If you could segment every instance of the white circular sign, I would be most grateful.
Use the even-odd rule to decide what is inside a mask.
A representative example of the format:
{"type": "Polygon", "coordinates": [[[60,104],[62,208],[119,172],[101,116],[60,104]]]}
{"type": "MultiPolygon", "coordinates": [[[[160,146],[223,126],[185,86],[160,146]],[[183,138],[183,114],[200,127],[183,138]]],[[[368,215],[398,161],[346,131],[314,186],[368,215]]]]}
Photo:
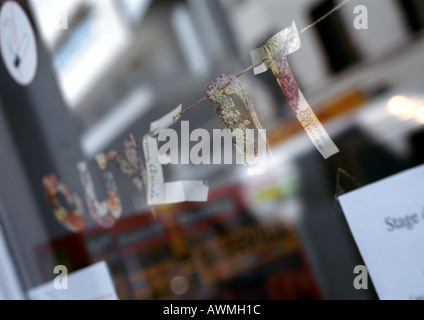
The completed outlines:
{"type": "Polygon", "coordinates": [[[22,86],[26,86],[32,83],[36,74],[38,57],[35,37],[34,32],[28,17],[23,9],[18,3],[11,1],[6,1],[1,8],[0,15],[0,44],[1,54],[6,68],[13,79],[22,86]]]}

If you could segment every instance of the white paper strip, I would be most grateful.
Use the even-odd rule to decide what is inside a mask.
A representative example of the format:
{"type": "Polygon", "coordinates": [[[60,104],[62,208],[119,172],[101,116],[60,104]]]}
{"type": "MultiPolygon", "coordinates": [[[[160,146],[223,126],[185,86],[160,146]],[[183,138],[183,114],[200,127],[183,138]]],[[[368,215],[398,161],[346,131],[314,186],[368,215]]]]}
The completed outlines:
{"type": "Polygon", "coordinates": [[[147,176],[147,202],[149,206],[179,203],[188,201],[197,202],[205,202],[208,200],[209,186],[207,181],[182,181],[165,183],[162,166],[159,160],[158,143],[157,138],[150,135],[146,135],[143,140],[143,147],[145,156],[147,176]]]}
{"type": "Polygon", "coordinates": [[[291,26],[281,31],[275,35],[269,40],[266,43],[263,47],[251,51],[252,63],[254,67],[254,74],[257,75],[266,72],[277,61],[279,56],[286,56],[295,52],[301,48],[301,42],[297,27],[294,21],[291,26]]]}
{"type": "Polygon", "coordinates": [[[147,199],[148,205],[159,202],[163,201],[163,196],[164,192],[163,189],[164,179],[162,167],[158,159],[158,143],[156,138],[149,135],[146,135],[143,140],[143,147],[145,158],[146,163],[147,181],[147,199]]]}
{"type": "Polygon", "coordinates": [[[157,190],[162,190],[160,196],[152,199],[149,205],[155,205],[172,204],[184,202],[206,202],[208,198],[209,187],[207,181],[180,181],[176,182],[171,182],[162,184],[158,186],[157,190]]]}
{"type": "Polygon", "coordinates": [[[182,104],[180,104],[177,108],[173,110],[169,113],[158,120],[152,123],[151,124],[150,129],[150,133],[152,136],[156,136],[164,129],[168,128],[174,124],[181,118],[182,108],[182,104]]]}
{"type": "Polygon", "coordinates": [[[302,92],[299,89],[299,102],[298,111],[296,112],[296,116],[304,128],[310,139],[314,145],[324,158],[327,159],[339,152],[338,148],[333,141],[322,124],[319,120],[306,100],[302,92]]]}

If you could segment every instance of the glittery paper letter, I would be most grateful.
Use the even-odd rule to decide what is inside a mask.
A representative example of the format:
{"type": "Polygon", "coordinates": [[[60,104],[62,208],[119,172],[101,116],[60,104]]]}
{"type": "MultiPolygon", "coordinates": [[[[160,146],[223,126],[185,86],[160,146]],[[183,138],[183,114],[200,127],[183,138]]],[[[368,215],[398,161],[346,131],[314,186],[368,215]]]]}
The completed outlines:
{"type": "Polygon", "coordinates": [[[66,184],[55,176],[52,174],[44,177],[43,180],[43,188],[49,203],[53,210],[58,221],[69,230],[73,232],[81,232],[84,228],[85,223],[84,220],[84,213],[81,201],[78,195],[72,192],[66,184]],[[67,202],[69,210],[62,206],[58,198],[58,194],[61,194],[67,202]]]}
{"type": "Polygon", "coordinates": [[[145,176],[146,172],[142,158],[138,151],[137,143],[133,135],[131,135],[125,140],[124,145],[125,157],[121,156],[119,153],[114,150],[112,150],[106,153],[101,153],[96,156],[97,163],[99,164],[101,170],[107,170],[107,162],[111,161],[125,174],[129,177],[135,186],[142,195],[146,194],[145,193],[146,187],[146,180],[145,176]]]}
{"type": "Polygon", "coordinates": [[[254,67],[255,74],[259,74],[271,69],[275,76],[285,96],[299,121],[302,125],[313,143],[323,156],[326,159],[338,153],[339,150],[332,140],[306,100],[297,83],[290,69],[286,56],[298,50],[301,45],[300,38],[295,23],[292,26],[280,32],[270,39],[263,47],[251,51],[252,62],[254,67]]]}
{"type": "MultiPolygon", "coordinates": [[[[99,202],[96,195],[94,185],[86,162],[80,162],[77,166],[80,173],[81,182],[84,189],[86,200],[90,215],[96,222],[100,226],[104,228],[110,228],[114,226],[116,220],[120,218],[122,211],[121,202],[113,175],[108,171],[103,171],[103,177],[105,181],[108,197],[105,201],[99,202]]],[[[98,163],[98,164],[101,169],[104,163],[98,163]]]]}
{"type": "Polygon", "coordinates": [[[244,163],[250,167],[252,174],[260,174],[264,173],[266,165],[266,130],[264,130],[258,118],[255,106],[244,88],[242,82],[233,74],[225,73],[206,86],[205,91],[206,96],[220,119],[225,128],[232,132],[234,144],[237,151],[242,158],[244,163]],[[240,141],[251,140],[254,136],[245,134],[251,130],[257,130],[259,134],[258,143],[248,143],[253,141],[247,141],[245,149],[245,143],[241,144],[240,141]],[[238,105],[234,99],[240,100],[238,105]]]}

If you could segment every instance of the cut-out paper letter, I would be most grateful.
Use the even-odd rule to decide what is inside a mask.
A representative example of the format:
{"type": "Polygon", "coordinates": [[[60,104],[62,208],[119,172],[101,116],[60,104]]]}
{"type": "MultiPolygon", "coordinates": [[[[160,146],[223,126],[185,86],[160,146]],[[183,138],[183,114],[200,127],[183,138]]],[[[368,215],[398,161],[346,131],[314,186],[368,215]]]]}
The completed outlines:
{"type": "MultiPolygon", "coordinates": [[[[119,219],[122,213],[122,209],[121,202],[116,185],[113,175],[108,171],[103,171],[103,177],[105,181],[106,189],[108,196],[105,201],[99,202],[97,198],[93,182],[86,162],[80,162],[77,166],[78,170],[80,173],[81,182],[84,190],[86,200],[90,215],[98,225],[106,229],[114,226],[117,219],[119,219]]],[[[96,159],[100,168],[104,167],[100,159],[96,159]]]]}
{"type": "Polygon", "coordinates": [[[301,43],[298,31],[294,22],[292,26],[283,30],[270,39],[263,47],[251,51],[251,56],[255,74],[259,74],[271,69],[275,76],[285,96],[299,121],[307,133],[312,142],[322,155],[326,159],[338,153],[339,150],[330,137],[310,106],[306,100],[297,83],[291,70],[286,56],[296,51],[301,47],[301,43]]]}
{"type": "Polygon", "coordinates": [[[253,135],[246,136],[246,129],[259,131],[258,138],[266,142],[266,130],[263,129],[261,124],[257,115],[256,109],[252,101],[242,83],[234,74],[225,73],[222,74],[212,82],[206,86],[204,90],[205,94],[225,128],[229,130],[233,133],[233,143],[237,151],[242,157],[245,164],[249,167],[256,166],[256,170],[251,171],[258,175],[264,173],[266,166],[266,143],[260,143],[259,146],[264,146],[263,150],[259,150],[257,142],[250,144],[255,147],[246,148],[244,145],[241,150],[240,145],[237,141],[249,139],[254,139],[253,135]],[[234,99],[240,100],[238,105],[234,99]],[[254,159],[260,159],[256,161],[250,161],[254,159]],[[242,137],[237,136],[242,134],[242,137]]]}
{"type": "MultiPolygon", "coordinates": [[[[129,177],[137,189],[143,197],[147,197],[147,182],[146,171],[143,159],[139,152],[138,148],[138,144],[133,135],[129,135],[124,142],[124,149],[126,158],[124,157],[116,151],[112,150],[106,153],[102,153],[97,155],[96,157],[98,161],[96,162],[103,164],[104,170],[106,170],[106,162],[111,161],[125,174],[129,177]]],[[[154,216],[156,216],[156,211],[154,207],[150,207],[149,209],[154,216]]]]}
{"type": "Polygon", "coordinates": [[[124,157],[114,150],[109,151],[106,153],[101,153],[96,156],[97,163],[102,165],[101,170],[107,170],[106,165],[107,161],[112,161],[123,173],[129,177],[139,192],[143,195],[145,194],[146,186],[146,172],[144,164],[141,156],[138,151],[137,143],[133,135],[129,135],[126,139],[124,143],[124,149],[126,158],[124,157]]]}
{"type": "Polygon", "coordinates": [[[143,144],[146,165],[147,189],[147,202],[149,206],[161,205],[178,203],[191,201],[192,202],[206,202],[208,198],[209,186],[207,181],[191,181],[165,182],[162,165],[159,161],[159,156],[157,135],[163,130],[176,123],[181,118],[181,104],[179,107],[157,121],[151,124],[151,132],[144,137],[143,144]]]}
{"type": "Polygon", "coordinates": [[[84,228],[85,223],[84,216],[84,212],[81,200],[77,194],[71,191],[67,184],[61,180],[54,174],[50,174],[43,178],[43,188],[47,198],[48,202],[52,208],[58,221],[66,228],[71,231],[76,233],[81,232],[84,228]],[[63,206],[58,198],[58,194],[62,194],[67,203],[68,209],[63,206]]]}

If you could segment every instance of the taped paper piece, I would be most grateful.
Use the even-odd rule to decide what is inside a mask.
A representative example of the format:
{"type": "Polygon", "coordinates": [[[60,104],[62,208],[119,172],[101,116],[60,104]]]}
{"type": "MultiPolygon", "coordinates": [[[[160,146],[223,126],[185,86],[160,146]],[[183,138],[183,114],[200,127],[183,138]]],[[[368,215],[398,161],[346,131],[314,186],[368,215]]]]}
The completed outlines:
{"type": "Polygon", "coordinates": [[[259,66],[255,68],[255,75],[271,69],[275,76],[285,96],[299,121],[302,125],[313,143],[325,159],[337,154],[339,150],[330,137],[310,106],[306,100],[297,83],[291,70],[286,56],[294,52],[300,48],[301,44],[300,39],[295,23],[292,26],[282,31],[270,39],[263,47],[251,51],[252,62],[254,66],[259,66]]]}
{"type": "Polygon", "coordinates": [[[355,190],[361,188],[362,184],[353,176],[343,169],[338,167],[336,179],[336,185],[335,198],[338,202],[338,198],[344,194],[355,190]]]}
{"type": "Polygon", "coordinates": [[[51,174],[44,177],[43,180],[43,188],[46,195],[47,199],[55,214],[56,219],[66,228],[72,232],[76,232],[77,233],[83,231],[85,225],[84,214],[82,203],[78,195],[70,190],[70,189],[62,180],[58,179],[56,175],[51,174]],[[62,206],[57,196],[58,194],[62,194],[67,202],[67,203],[71,210],[68,210],[62,206]]]}
{"type": "MultiPolygon", "coordinates": [[[[86,200],[90,215],[98,225],[104,228],[110,228],[114,226],[117,219],[119,219],[122,213],[122,208],[120,199],[114,178],[112,174],[109,171],[103,170],[103,177],[105,181],[108,197],[105,201],[99,202],[97,199],[93,182],[86,162],[80,162],[77,166],[80,173],[81,182],[84,190],[86,200]]],[[[103,163],[98,163],[100,168],[102,167],[103,163]]]]}
{"type": "MultiPolygon", "coordinates": [[[[246,136],[246,129],[257,130],[259,133],[259,138],[266,142],[266,134],[258,118],[255,106],[246,91],[241,81],[233,74],[225,73],[206,86],[204,90],[205,94],[225,128],[231,131],[233,135],[233,143],[236,148],[237,152],[241,155],[244,162],[247,166],[261,167],[263,170],[258,170],[258,174],[264,173],[266,164],[266,147],[264,152],[260,152],[257,142],[252,143],[252,148],[246,148],[240,146],[239,140],[246,141],[244,140],[253,139],[253,136],[246,136]],[[236,95],[244,105],[237,105],[232,97],[236,95]],[[250,159],[258,159],[254,154],[258,154],[262,159],[251,164],[250,159]]],[[[257,171],[253,169],[251,172],[257,171]]]]}
{"type": "Polygon", "coordinates": [[[297,28],[295,22],[293,22],[291,27],[285,29],[275,35],[262,47],[251,51],[251,55],[254,68],[254,75],[260,74],[266,72],[270,67],[276,63],[280,57],[284,57],[295,52],[301,48],[301,42],[297,28]]]}
{"type": "Polygon", "coordinates": [[[204,181],[184,181],[165,183],[162,165],[159,161],[159,154],[157,137],[161,131],[176,123],[180,119],[182,112],[182,105],[179,105],[178,107],[160,119],[151,124],[151,133],[146,135],[143,140],[143,146],[146,165],[147,195],[147,202],[149,206],[161,205],[178,203],[190,201],[195,202],[206,202],[208,198],[209,188],[208,182],[204,181]]]}

